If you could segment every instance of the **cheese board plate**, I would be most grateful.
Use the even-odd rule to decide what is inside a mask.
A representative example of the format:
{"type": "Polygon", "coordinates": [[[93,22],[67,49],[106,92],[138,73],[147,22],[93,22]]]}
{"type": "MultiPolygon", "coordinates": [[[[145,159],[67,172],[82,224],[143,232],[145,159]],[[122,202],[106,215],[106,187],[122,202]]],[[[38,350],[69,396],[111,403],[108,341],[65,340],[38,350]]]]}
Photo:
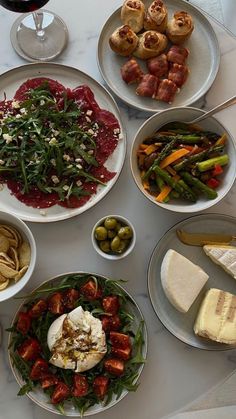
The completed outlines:
{"type": "Polygon", "coordinates": [[[148,289],[151,302],[154,310],[159,319],[169,332],[184,343],[196,348],[208,350],[229,350],[235,348],[235,346],[215,342],[205,339],[199,337],[194,334],[193,328],[197,314],[206,291],[211,288],[216,288],[236,294],[236,284],[235,279],[225,272],[220,266],[215,264],[204,252],[201,246],[193,246],[182,243],[175,232],[180,229],[192,233],[200,233],[231,234],[236,233],[236,218],[222,214],[201,214],[186,219],[171,227],[163,236],[154,249],[149,262],[148,273],[148,289]],[[173,249],[201,267],[209,276],[209,278],[204,287],[187,313],[182,313],[176,310],[167,299],[162,287],[160,275],[162,260],[168,249],[173,249]]]}
{"type": "MultiPolygon", "coordinates": [[[[171,18],[175,11],[184,10],[192,16],[194,23],[194,30],[190,38],[184,45],[190,52],[187,62],[190,72],[187,82],[175,97],[171,105],[151,98],[136,95],[136,84],[127,86],[122,79],[120,73],[121,66],[127,61],[127,57],[123,57],[116,54],[109,48],[109,38],[114,31],[123,24],[120,18],[121,8],[118,8],[108,19],[104,25],[99,38],[98,45],[97,57],[99,69],[103,78],[113,93],[127,104],[142,111],[153,113],[177,106],[188,106],[198,101],[209,89],[214,81],[218,71],[220,62],[220,52],[217,37],[211,24],[202,12],[196,7],[183,0],[166,0],[165,4],[168,10],[168,15],[171,18]]],[[[147,73],[146,64],[144,60],[138,60],[143,72],[147,73]]],[[[145,4],[147,8],[153,1],[147,0],[145,4]]]]}

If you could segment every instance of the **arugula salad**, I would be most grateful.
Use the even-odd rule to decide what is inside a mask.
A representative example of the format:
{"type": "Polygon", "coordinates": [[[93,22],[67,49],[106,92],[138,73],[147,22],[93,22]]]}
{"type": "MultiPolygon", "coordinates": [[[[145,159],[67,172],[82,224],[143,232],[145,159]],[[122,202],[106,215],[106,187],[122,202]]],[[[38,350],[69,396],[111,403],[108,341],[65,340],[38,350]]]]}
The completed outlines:
{"type": "MultiPolygon", "coordinates": [[[[18,312],[13,325],[8,329],[10,333],[9,348],[10,357],[13,370],[17,370],[24,383],[17,395],[23,395],[29,392],[33,392],[35,388],[39,388],[48,395],[48,399],[61,414],[66,414],[65,405],[69,404],[78,410],[81,416],[92,406],[99,404],[104,408],[120,398],[124,392],[137,390],[138,385],[137,381],[145,361],[146,351],[146,331],[144,321],[133,300],[121,286],[118,281],[87,273],[76,273],[61,276],[57,279],[44,284],[30,295],[18,312]],[[88,342],[92,340],[92,327],[88,329],[88,319],[85,328],[81,331],[82,326],[79,322],[68,339],[68,317],[79,310],[93,318],[93,322],[100,323],[104,339],[106,350],[94,366],[85,368],[83,363],[89,356],[96,357],[96,344],[92,341],[90,348],[88,342]],[[55,353],[61,355],[53,362],[52,352],[49,348],[50,336],[57,339],[57,343],[53,347],[55,360],[55,353]],[[62,326],[55,332],[51,333],[53,325],[57,325],[62,318],[62,326]],[[60,339],[58,334],[61,330],[60,339]]],[[[100,334],[96,329],[95,338],[100,334]]]]}

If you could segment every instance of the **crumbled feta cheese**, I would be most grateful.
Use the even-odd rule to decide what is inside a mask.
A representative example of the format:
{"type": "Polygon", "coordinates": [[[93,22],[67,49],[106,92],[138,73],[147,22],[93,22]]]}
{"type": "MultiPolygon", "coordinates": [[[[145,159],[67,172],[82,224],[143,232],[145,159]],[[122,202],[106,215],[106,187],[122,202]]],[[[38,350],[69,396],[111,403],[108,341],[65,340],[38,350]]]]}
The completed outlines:
{"type": "Polygon", "coordinates": [[[46,211],[42,209],[40,209],[39,213],[40,211],[40,215],[45,216],[46,216],[46,211]]]}
{"type": "Polygon", "coordinates": [[[20,135],[19,134],[18,139],[22,140],[23,138],[24,137],[20,135]]]}
{"type": "Polygon", "coordinates": [[[80,148],[84,150],[86,149],[86,146],[82,143],[81,145],[80,143],[80,148]]]}
{"type": "Polygon", "coordinates": [[[80,163],[83,161],[82,158],[77,158],[76,157],[75,162],[80,163]]]}
{"type": "Polygon", "coordinates": [[[54,176],[51,176],[51,179],[54,184],[58,184],[60,182],[58,177],[56,175],[52,175],[54,176]]]}
{"type": "Polygon", "coordinates": [[[74,166],[71,164],[66,167],[69,169],[73,167],[74,166]]]}
{"type": "Polygon", "coordinates": [[[100,177],[100,178],[104,178],[104,177],[103,173],[100,177]]]}
{"type": "Polygon", "coordinates": [[[12,107],[13,109],[17,109],[20,108],[19,101],[12,101],[12,107]]]}
{"type": "Polygon", "coordinates": [[[120,133],[120,129],[119,128],[115,128],[113,131],[114,134],[119,134],[120,133]]]}
{"type": "Polygon", "coordinates": [[[25,108],[21,108],[20,110],[21,114],[27,114],[27,110],[25,108]]]}
{"type": "Polygon", "coordinates": [[[86,117],[86,121],[90,123],[91,121],[91,120],[87,115],[86,117]]]}
{"type": "Polygon", "coordinates": [[[60,132],[58,130],[52,129],[52,131],[55,137],[59,135],[60,132]]]}
{"type": "Polygon", "coordinates": [[[123,135],[121,134],[120,133],[118,137],[120,141],[121,140],[123,139],[123,135]]]}
{"type": "Polygon", "coordinates": [[[55,159],[51,159],[50,161],[53,166],[55,167],[56,165],[56,160],[55,159]]]}
{"type": "Polygon", "coordinates": [[[76,183],[76,184],[78,187],[82,186],[82,183],[79,179],[76,183]]]}
{"type": "Polygon", "coordinates": [[[69,190],[69,186],[68,185],[64,185],[63,188],[64,191],[68,191],[69,190]]]}
{"type": "Polygon", "coordinates": [[[70,162],[70,156],[68,154],[64,154],[63,157],[64,160],[68,162],[69,160],[70,162]]]}
{"type": "Polygon", "coordinates": [[[15,117],[17,119],[19,119],[23,116],[21,114],[17,114],[15,117]]]}
{"type": "Polygon", "coordinates": [[[52,137],[49,142],[50,145],[57,145],[58,143],[57,139],[54,137],[52,137]]]}
{"type": "Polygon", "coordinates": [[[0,159],[0,165],[4,165],[5,164],[4,160],[0,159]]]}
{"type": "Polygon", "coordinates": [[[80,170],[83,168],[81,164],[77,164],[76,167],[80,170]]]}
{"type": "Polygon", "coordinates": [[[41,99],[43,100],[40,100],[40,104],[42,107],[45,103],[45,100],[41,99]]]}
{"type": "Polygon", "coordinates": [[[91,116],[93,112],[92,110],[87,110],[86,115],[91,116]]]}
{"type": "Polygon", "coordinates": [[[93,128],[97,130],[98,128],[99,130],[99,125],[95,122],[93,126],[93,128]]]}
{"type": "Polygon", "coordinates": [[[90,128],[87,132],[92,135],[94,135],[94,131],[91,129],[90,128]]]}
{"type": "Polygon", "coordinates": [[[0,183],[0,190],[1,192],[4,188],[4,184],[2,183],[0,183]]]}
{"type": "Polygon", "coordinates": [[[8,144],[13,141],[13,137],[11,135],[7,134],[3,134],[3,138],[6,142],[6,144],[8,144]]]}
{"type": "Polygon", "coordinates": [[[94,154],[94,150],[89,150],[88,153],[89,155],[93,155],[94,154]]]}

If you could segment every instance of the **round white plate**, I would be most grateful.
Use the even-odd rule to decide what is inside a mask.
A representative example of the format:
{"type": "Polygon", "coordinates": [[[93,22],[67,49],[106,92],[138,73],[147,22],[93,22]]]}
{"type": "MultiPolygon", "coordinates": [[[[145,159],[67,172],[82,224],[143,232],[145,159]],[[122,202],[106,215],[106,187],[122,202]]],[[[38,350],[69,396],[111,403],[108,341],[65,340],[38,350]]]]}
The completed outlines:
{"type": "MultiPolygon", "coordinates": [[[[109,38],[115,29],[122,25],[120,18],[120,14],[121,8],[117,9],[110,17],[105,24],[101,32],[98,44],[98,65],[103,78],[112,91],[120,98],[129,105],[143,111],[154,113],[168,108],[171,106],[187,106],[192,104],[201,98],[208,90],[211,86],[216,76],[219,67],[220,57],[219,45],[214,31],[210,23],[204,15],[196,8],[192,5],[182,0],[166,0],[165,3],[167,7],[170,19],[175,11],[183,10],[189,13],[193,18],[195,27],[190,39],[184,44],[190,51],[187,63],[190,70],[189,76],[185,84],[175,98],[172,105],[159,101],[150,98],[137,96],[135,92],[136,85],[129,86],[121,79],[120,68],[127,60],[127,58],[119,56],[112,51],[109,46],[109,38]]],[[[143,70],[147,73],[145,61],[138,60],[143,70]]],[[[148,7],[152,0],[147,0],[144,4],[148,7]]]]}
{"type": "MultiPolygon", "coordinates": [[[[117,288],[125,292],[127,299],[126,308],[126,312],[130,313],[133,317],[133,332],[136,333],[141,322],[143,322],[143,338],[142,355],[145,360],[147,356],[147,330],[143,315],[140,309],[134,299],[122,286],[117,284],[117,288]]],[[[56,414],[60,414],[58,410],[49,402],[49,397],[44,393],[40,387],[37,387],[26,395],[34,402],[46,410],[56,414]]],[[[67,273],[59,275],[43,283],[38,287],[32,291],[32,293],[37,290],[58,286],[65,276],[78,274],[96,276],[105,280],[107,278],[98,274],[79,271],[80,272],[67,273]]],[[[124,390],[118,399],[114,394],[112,399],[108,405],[96,404],[88,409],[84,414],[84,416],[88,416],[102,412],[115,405],[128,394],[128,390],[124,390]]],[[[9,360],[12,371],[18,384],[22,387],[25,383],[16,367],[15,367],[11,357],[11,350],[9,350],[9,360]]],[[[79,411],[74,408],[71,403],[68,402],[64,404],[65,416],[70,417],[80,417],[79,411]]],[[[22,309],[23,305],[29,300],[25,300],[20,306],[14,316],[12,321],[12,325],[14,324],[19,313],[22,309]]],[[[140,376],[144,366],[145,365],[141,363],[137,371],[137,375],[134,382],[137,382],[140,376]]],[[[42,295],[44,299],[46,296],[46,291],[42,295]]],[[[11,332],[9,338],[9,345],[11,341],[11,332]]]]}
{"type": "Polygon", "coordinates": [[[185,343],[197,348],[209,350],[221,350],[232,349],[232,346],[209,341],[202,339],[194,334],[193,329],[194,323],[202,300],[207,289],[212,288],[216,288],[236,294],[236,282],[234,278],[229,275],[219,266],[215,264],[211,260],[204,252],[202,247],[186,245],[179,240],[176,234],[176,229],[182,229],[188,232],[195,233],[220,233],[236,235],[236,218],[224,215],[214,214],[202,214],[187,219],[173,226],[161,239],[158,243],[153,252],[149,263],[148,274],[148,286],[150,298],[155,312],[162,323],[172,334],[185,343]],[[173,249],[186,257],[194,263],[198,265],[208,273],[209,278],[205,286],[187,313],[180,313],[170,304],[163,291],[160,276],[161,263],[166,252],[169,248],[173,249]]]}
{"type": "Polygon", "coordinates": [[[86,211],[100,201],[111,189],[116,182],[123,166],[126,149],[126,135],[122,123],[119,110],[114,100],[107,90],[96,81],[88,75],[75,68],[58,64],[50,63],[36,63],[21,66],[8,71],[0,76],[0,100],[4,99],[5,92],[7,99],[11,99],[20,85],[28,79],[38,77],[47,77],[61,82],[65,87],[74,88],[80,85],[86,84],[91,88],[100,107],[111,111],[116,117],[119,123],[121,132],[123,139],[120,140],[114,152],[105,163],[106,169],[116,172],[114,178],[104,187],[99,186],[96,194],[92,196],[86,204],[79,208],[72,209],[66,208],[56,205],[46,209],[45,210],[46,215],[41,215],[40,210],[25,205],[15,198],[6,187],[0,193],[0,210],[9,212],[24,220],[34,222],[49,222],[58,221],[73,217],[86,211]]]}

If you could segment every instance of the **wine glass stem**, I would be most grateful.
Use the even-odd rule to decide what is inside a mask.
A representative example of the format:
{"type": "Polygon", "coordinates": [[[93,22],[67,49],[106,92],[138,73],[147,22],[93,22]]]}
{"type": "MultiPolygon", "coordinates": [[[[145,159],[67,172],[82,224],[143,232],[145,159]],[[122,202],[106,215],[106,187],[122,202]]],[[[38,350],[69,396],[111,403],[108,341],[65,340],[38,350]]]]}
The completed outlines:
{"type": "Polygon", "coordinates": [[[44,41],[45,37],[45,32],[42,27],[43,21],[43,13],[32,12],[35,25],[36,31],[36,35],[38,39],[42,42],[44,41]]]}

